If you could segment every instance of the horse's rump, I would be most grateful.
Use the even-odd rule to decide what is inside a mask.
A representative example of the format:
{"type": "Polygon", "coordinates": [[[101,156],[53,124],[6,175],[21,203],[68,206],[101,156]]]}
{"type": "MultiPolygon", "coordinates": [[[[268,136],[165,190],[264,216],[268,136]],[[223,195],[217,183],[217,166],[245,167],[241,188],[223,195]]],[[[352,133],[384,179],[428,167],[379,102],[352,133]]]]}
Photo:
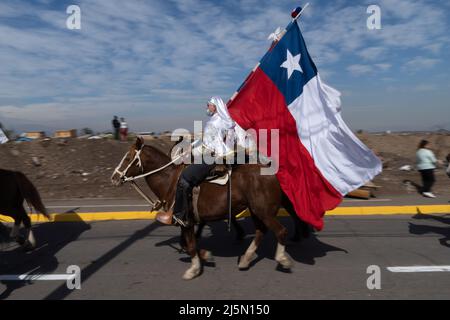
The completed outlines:
{"type": "Polygon", "coordinates": [[[21,205],[24,199],[30,204],[39,212],[46,216],[48,218],[49,216],[45,207],[42,202],[41,198],[38,191],[32,183],[22,172],[5,170],[0,169],[0,207],[9,208],[12,206],[21,205]]]}
{"type": "Polygon", "coordinates": [[[21,201],[20,190],[16,178],[16,172],[2,169],[0,169],[0,209],[4,210],[16,205],[21,201]]]}
{"type": "Polygon", "coordinates": [[[47,210],[42,202],[39,192],[29,179],[21,172],[17,172],[16,175],[18,182],[18,184],[24,198],[39,212],[48,218],[49,216],[47,210]]]}

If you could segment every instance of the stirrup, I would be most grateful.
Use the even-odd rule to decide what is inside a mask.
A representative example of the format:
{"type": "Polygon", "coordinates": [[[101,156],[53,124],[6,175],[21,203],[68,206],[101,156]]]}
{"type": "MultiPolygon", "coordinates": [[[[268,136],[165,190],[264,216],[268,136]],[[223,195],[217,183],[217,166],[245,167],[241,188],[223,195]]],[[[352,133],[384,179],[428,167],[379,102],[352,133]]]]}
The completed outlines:
{"type": "Polygon", "coordinates": [[[174,222],[180,226],[187,228],[190,224],[187,222],[186,222],[179,218],[174,215],[173,216],[172,218],[176,221],[174,222]]]}
{"type": "Polygon", "coordinates": [[[161,202],[160,200],[157,200],[155,204],[153,206],[152,211],[157,211],[163,207],[166,203],[166,201],[161,202]]]}

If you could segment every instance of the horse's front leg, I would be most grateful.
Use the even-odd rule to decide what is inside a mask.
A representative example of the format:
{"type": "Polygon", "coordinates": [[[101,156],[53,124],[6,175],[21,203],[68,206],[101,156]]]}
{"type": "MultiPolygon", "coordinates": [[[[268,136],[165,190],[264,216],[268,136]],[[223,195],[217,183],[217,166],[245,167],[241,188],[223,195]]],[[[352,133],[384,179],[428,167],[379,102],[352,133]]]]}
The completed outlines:
{"type": "Polygon", "coordinates": [[[185,239],[187,252],[191,258],[191,265],[189,269],[183,274],[183,279],[190,280],[200,275],[201,271],[201,261],[197,249],[196,244],[196,240],[193,226],[182,230],[183,235],[185,239]]]}
{"type": "Polygon", "coordinates": [[[16,210],[12,210],[12,216],[14,220],[14,224],[12,230],[11,228],[10,238],[14,239],[19,245],[24,245],[25,241],[25,239],[20,233],[20,228],[22,223],[23,217],[19,214],[18,214],[16,210]]]}
{"type": "Polygon", "coordinates": [[[27,240],[26,240],[24,245],[25,249],[30,250],[34,249],[36,246],[36,241],[33,232],[31,228],[31,221],[29,217],[24,210],[25,215],[23,219],[23,223],[26,229],[27,233],[27,240]]]}
{"type": "Polygon", "coordinates": [[[252,213],[252,218],[254,222],[256,231],[255,237],[248,248],[245,253],[240,259],[238,266],[240,270],[246,270],[250,267],[251,262],[257,258],[256,250],[257,250],[264,236],[267,231],[267,228],[261,220],[256,216],[252,213]]]}
{"type": "Polygon", "coordinates": [[[21,221],[18,221],[16,219],[10,233],[10,237],[17,240],[17,236],[18,238],[20,234],[20,229],[21,221]]]}
{"type": "Polygon", "coordinates": [[[206,225],[206,223],[205,222],[201,222],[200,224],[199,222],[199,226],[198,224],[197,230],[195,234],[196,239],[199,240],[201,238],[203,230],[206,225]]]}

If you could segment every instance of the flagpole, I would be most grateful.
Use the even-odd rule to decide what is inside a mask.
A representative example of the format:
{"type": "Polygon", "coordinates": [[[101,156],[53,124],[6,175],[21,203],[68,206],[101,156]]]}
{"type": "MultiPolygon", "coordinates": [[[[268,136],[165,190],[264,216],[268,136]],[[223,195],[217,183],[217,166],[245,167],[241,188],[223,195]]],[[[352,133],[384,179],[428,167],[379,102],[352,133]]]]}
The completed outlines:
{"type": "Polygon", "coordinates": [[[280,37],[277,41],[278,42],[283,38],[289,28],[298,20],[305,10],[310,5],[309,2],[305,4],[305,5],[293,20],[289,25],[285,28],[280,37]]]}
{"type": "Polygon", "coordinates": [[[308,6],[309,8],[310,3],[309,2],[305,4],[305,5],[299,13],[294,19],[293,21],[296,21],[301,15],[305,10],[308,6]]]}
{"type": "MultiPolygon", "coordinates": [[[[294,22],[298,20],[305,10],[305,9],[309,7],[310,3],[308,1],[298,14],[292,21],[283,31],[280,36],[280,38],[275,42],[277,43],[282,39],[287,32],[289,28],[293,25],[294,22]]],[[[260,62],[258,62],[251,72],[246,78],[244,81],[244,84],[256,70],[260,65],[260,62]]],[[[236,97],[238,95],[239,91],[236,91],[232,96],[227,103],[227,105],[231,103],[236,97]]],[[[272,46],[271,49],[273,46],[272,44],[272,46]]]]}

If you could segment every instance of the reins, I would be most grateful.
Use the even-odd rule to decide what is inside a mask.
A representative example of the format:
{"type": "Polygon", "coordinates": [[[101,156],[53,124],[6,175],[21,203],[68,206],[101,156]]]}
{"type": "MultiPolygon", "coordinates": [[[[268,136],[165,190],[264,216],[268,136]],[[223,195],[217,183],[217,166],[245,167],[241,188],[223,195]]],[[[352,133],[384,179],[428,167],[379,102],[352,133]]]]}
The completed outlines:
{"type": "MultiPolygon", "coordinates": [[[[130,182],[134,188],[151,206],[153,210],[157,210],[161,208],[166,202],[159,199],[152,199],[151,195],[146,195],[142,189],[138,186],[135,180],[147,177],[154,174],[162,171],[176,162],[185,155],[187,151],[177,156],[173,160],[159,168],[143,174],[137,176],[127,177],[127,173],[133,164],[137,161],[137,166],[140,167],[143,173],[144,169],[141,158],[141,153],[144,147],[143,144],[142,148],[136,151],[133,159],[123,171],[119,170],[128,155],[128,151],[124,156],[119,164],[114,171],[113,175],[118,173],[123,182],[130,182]]],[[[191,146],[194,144],[192,142],[191,146]]]]}

